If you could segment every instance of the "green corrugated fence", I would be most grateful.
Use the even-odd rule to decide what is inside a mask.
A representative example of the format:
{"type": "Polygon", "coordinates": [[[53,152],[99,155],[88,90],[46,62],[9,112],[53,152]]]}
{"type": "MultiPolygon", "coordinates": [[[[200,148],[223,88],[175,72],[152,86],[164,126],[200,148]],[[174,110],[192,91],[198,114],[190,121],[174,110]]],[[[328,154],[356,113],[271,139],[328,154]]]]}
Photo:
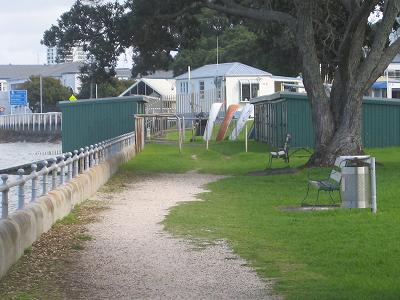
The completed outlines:
{"type": "Polygon", "coordinates": [[[62,113],[62,152],[72,151],[81,147],[92,144],[130,132],[134,131],[134,120],[133,115],[138,113],[140,114],[145,112],[145,104],[147,101],[145,96],[134,96],[130,97],[120,97],[72,101],[65,101],[59,102],[59,107],[62,113]]]}
{"type": "MultiPolygon", "coordinates": [[[[282,146],[286,133],[290,133],[292,137],[291,144],[294,147],[306,147],[313,148],[314,144],[314,131],[312,123],[311,108],[306,94],[293,93],[289,92],[280,92],[272,95],[258,97],[251,100],[255,107],[255,135],[256,139],[267,143],[275,147],[282,146]]],[[[366,98],[363,101],[363,126],[362,130],[363,140],[364,147],[383,147],[396,146],[400,145],[400,99],[366,98]]]]}

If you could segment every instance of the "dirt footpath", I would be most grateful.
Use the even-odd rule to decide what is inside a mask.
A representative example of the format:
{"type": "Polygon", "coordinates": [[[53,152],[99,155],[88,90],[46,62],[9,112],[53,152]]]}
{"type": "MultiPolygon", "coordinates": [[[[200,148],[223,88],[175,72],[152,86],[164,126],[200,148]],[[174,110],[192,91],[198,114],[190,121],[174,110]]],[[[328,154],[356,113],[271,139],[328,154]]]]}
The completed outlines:
{"type": "Polygon", "coordinates": [[[182,201],[196,201],[195,195],[205,191],[202,186],[221,177],[191,173],[189,174],[165,175],[161,174],[143,178],[139,182],[128,185],[123,192],[113,194],[111,209],[102,213],[102,221],[89,225],[89,234],[95,238],[87,243],[84,250],[74,257],[66,274],[70,286],[66,287],[68,298],[73,299],[261,299],[272,298],[269,284],[259,278],[253,270],[245,265],[245,261],[239,258],[222,242],[201,250],[197,249],[188,241],[174,238],[168,233],[164,231],[161,222],[171,207],[182,201]]]}

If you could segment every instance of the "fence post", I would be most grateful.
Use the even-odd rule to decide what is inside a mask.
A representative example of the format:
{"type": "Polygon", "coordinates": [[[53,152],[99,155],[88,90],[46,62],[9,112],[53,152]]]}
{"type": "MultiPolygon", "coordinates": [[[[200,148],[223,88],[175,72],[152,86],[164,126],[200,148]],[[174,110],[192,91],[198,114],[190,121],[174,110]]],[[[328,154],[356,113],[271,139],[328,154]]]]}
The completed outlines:
{"type": "MultiPolygon", "coordinates": [[[[9,189],[7,188],[2,192],[2,218],[7,218],[8,216],[8,195],[9,189]]],[[[0,176],[3,182],[2,185],[2,187],[7,187],[7,186],[8,175],[5,174],[0,176]]]]}
{"type": "Polygon", "coordinates": [[[17,179],[21,180],[18,187],[18,209],[22,209],[24,207],[25,201],[25,194],[24,187],[25,183],[23,179],[23,176],[25,172],[24,169],[20,168],[22,169],[18,169],[17,172],[19,178],[17,179]]]}
{"type": "Polygon", "coordinates": [[[32,169],[31,175],[33,175],[32,179],[31,196],[31,202],[32,202],[36,199],[37,195],[37,173],[36,175],[37,166],[36,164],[32,164],[31,167],[31,171],[32,169]]]}
{"type": "Polygon", "coordinates": [[[79,169],[79,161],[78,150],[74,150],[73,153],[74,153],[73,160],[72,165],[73,163],[73,172],[72,177],[76,177],[78,175],[79,169]]]}
{"type": "Polygon", "coordinates": [[[245,124],[245,150],[247,154],[248,151],[248,132],[247,121],[245,124]]]}
{"type": "Polygon", "coordinates": [[[66,157],[67,173],[67,179],[69,182],[72,178],[72,165],[73,161],[72,158],[72,154],[73,153],[70,152],[66,153],[66,157]]]}
{"type": "Polygon", "coordinates": [[[84,171],[84,168],[85,164],[84,159],[85,155],[84,154],[84,149],[82,148],[80,148],[79,161],[79,172],[81,175],[84,171]]]}
{"type": "Polygon", "coordinates": [[[94,165],[96,165],[96,167],[99,163],[99,149],[98,144],[95,144],[94,147],[95,147],[94,150],[94,165]]]}
{"type": "Polygon", "coordinates": [[[57,160],[55,158],[51,158],[50,161],[52,162],[51,166],[53,169],[51,173],[52,177],[52,189],[55,189],[57,186],[57,160]]]}
{"type": "Polygon", "coordinates": [[[89,166],[92,167],[93,167],[95,163],[94,154],[94,146],[92,145],[90,145],[89,158],[89,166]]]}
{"type": "Polygon", "coordinates": [[[89,164],[90,156],[89,158],[90,153],[89,151],[89,147],[85,147],[84,157],[85,165],[85,170],[88,170],[89,168],[89,164]]]}

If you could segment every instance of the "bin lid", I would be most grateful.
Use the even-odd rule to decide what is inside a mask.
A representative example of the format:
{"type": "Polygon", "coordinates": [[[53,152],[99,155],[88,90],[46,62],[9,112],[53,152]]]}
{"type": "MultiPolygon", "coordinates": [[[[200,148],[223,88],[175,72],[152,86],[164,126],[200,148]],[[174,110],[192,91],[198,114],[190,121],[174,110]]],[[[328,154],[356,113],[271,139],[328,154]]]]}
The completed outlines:
{"type": "Polygon", "coordinates": [[[345,161],[358,160],[364,161],[364,162],[369,164],[371,163],[370,158],[371,160],[371,156],[369,155],[359,155],[357,156],[339,156],[336,162],[337,166],[343,167],[345,165],[344,163],[345,161]]]}

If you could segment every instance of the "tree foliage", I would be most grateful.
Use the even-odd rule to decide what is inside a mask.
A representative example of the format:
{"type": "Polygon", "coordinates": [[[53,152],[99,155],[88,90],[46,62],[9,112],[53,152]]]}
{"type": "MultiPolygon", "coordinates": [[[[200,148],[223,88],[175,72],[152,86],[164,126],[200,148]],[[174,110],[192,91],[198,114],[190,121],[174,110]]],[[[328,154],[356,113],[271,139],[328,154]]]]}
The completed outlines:
{"type": "Polygon", "coordinates": [[[66,53],[73,45],[82,45],[89,53],[89,63],[81,70],[85,74],[90,74],[96,78],[106,80],[113,75],[118,56],[129,48],[133,49],[133,75],[144,74],[161,69],[173,68],[176,74],[183,73],[189,64],[193,69],[206,63],[214,63],[216,59],[216,35],[220,37],[220,62],[237,61],[267,70],[278,75],[296,75],[300,72],[299,59],[292,36],[280,26],[271,26],[267,28],[253,22],[245,22],[241,19],[229,17],[206,8],[198,8],[196,1],[192,1],[127,0],[124,5],[116,3],[105,3],[101,1],[84,1],[78,0],[71,9],[60,17],[58,23],[45,32],[42,43],[48,46],[57,46],[66,53]],[[190,13],[174,14],[187,5],[191,8],[190,13]],[[291,57],[296,63],[286,64],[287,57],[291,57]],[[178,52],[176,57],[171,56],[171,51],[178,52]],[[164,16],[164,12],[171,12],[169,16],[164,16]]]}
{"type": "Polygon", "coordinates": [[[122,36],[125,26],[123,23],[124,7],[117,2],[113,3],[97,3],[97,2],[86,4],[85,1],[77,0],[70,10],[60,16],[57,26],[53,25],[49,30],[45,31],[42,42],[45,46],[57,46],[61,51],[61,55],[66,55],[71,48],[78,45],[82,46],[84,51],[89,51],[88,61],[90,62],[82,72],[95,74],[97,78],[111,76],[115,75],[115,68],[117,64],[119,55],[125,51],[124,36],[122,36]]]}
{"type": "Polygon", "coordinates": [[[106,80],[101,80],[97,82],[92,82],[89,76],[83,75],[81,78],[82,84],[80,92],[78,96],[79,99],[87,99],[95,95],[95,85],[97,84],[97,98],[116,97],[118,96],[134,83],[134,80],[120,80],[114,77],[110,78],[106,80]],[[90,91],[92,88],[92,92],[90,91]]]}
{"type": "MultiPolygon", "coordinates": [[[[58,101],[63,101],[69,99],[73,92],[71,88],[66,87],[61,84],[59,80],[51,77],[43,77],[42,80],[43,102],[44,106],[55,107],[58,101]]],[[[40,76],[31,76],[28,81],[24,82],[20,87],[22,89],[27,90],[28,96],[29,105],[31,108],[39,106],[40,100],[40,76]]]]}
{"type": "Polygon", "coordinates": [[[93,57],[100,67],[115,62],[116,55],[122,52],[124,47],[134,47],[134,73],[144,73],[161,67],[166,68],[172,60],[171,51],[178,51],[175,69],[182,70],[184,64],[200,64],[212,59],[212,41],[215,35],[211,29],[221,30],[221,58],[233,59],[231,55],[262,63],[264,58],[278,69],[285,68],[292,76],[296,67],[301,68],[304,84],[310,100],[315,134],[315,151],[309,165],[331,164],[337,155],[362,154],[361,125],[361,107],[363,94],[384,71],[400,49],[400,39],[396,39],[397,19],[400,9],[400,0],[206,0],[126,0],[124,5],[114,4],[87,5],[83,7],[81,1],[77,1],[71,11],[62,16],[58,25],[51,28],[45,35],[45,44],[67,44],[79,41],[93,49],[93,57]],[[234,53],[245,47],[243,40],[248,42],[253,51],[234,53]],[[379,16],[376,22],[371,22],[370,17],[374,14],[379,16]],[[326,92],[326,83],[331,84],[330,94],[326,92]],[[102,55],[102,45],[108,54],[102,55]],[[242,36],[230,35],[236,32],[242,36]],[[91,32],[86,27],[96,29],[91,32]],[[211,15],[206,9],[214,11],[211,15]],[[244,27],[250,31],[245,33],[244,27]]]}

